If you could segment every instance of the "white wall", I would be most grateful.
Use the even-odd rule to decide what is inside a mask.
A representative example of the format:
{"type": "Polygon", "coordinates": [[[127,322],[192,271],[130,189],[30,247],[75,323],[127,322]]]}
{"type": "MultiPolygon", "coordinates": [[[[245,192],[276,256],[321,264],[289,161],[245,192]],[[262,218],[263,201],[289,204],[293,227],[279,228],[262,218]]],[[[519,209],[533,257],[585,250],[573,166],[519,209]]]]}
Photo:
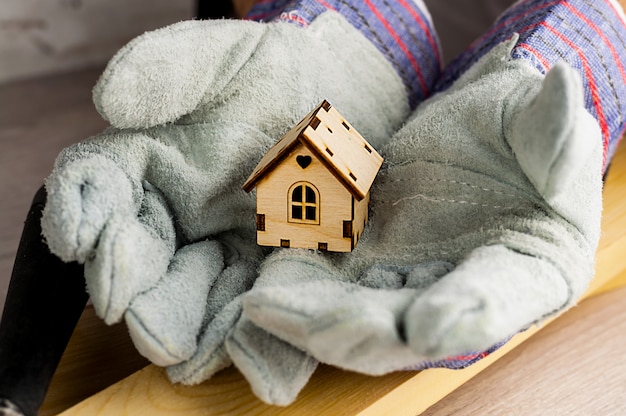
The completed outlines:
{"type": "Polygon", "coordinates": [[[178,21],[191,18],[194,12],[195,0],[0,0],[0,83],[21,78],[79,68],[105,63],[115,51],[138,34],[178,21]]]}

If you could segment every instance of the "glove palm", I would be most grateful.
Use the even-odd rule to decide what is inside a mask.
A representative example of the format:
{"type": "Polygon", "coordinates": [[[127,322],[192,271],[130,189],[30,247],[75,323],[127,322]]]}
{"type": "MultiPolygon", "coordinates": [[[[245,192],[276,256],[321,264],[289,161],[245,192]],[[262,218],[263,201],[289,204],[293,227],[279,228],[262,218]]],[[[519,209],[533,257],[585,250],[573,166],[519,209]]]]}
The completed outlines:
{"type": "Polygon", "coordinates": [[[388,163],[373,188],[371,224],[352,253],[322,256],[303,251],[282,251],[266,260],[254,288],[244,297],[244,316],[255,324],[326,363],[369,374],[380,374],[395,370],[420,367],[431,360],[486,349],[525,328],[574,304],[593,275],[593,258],[599,235],[602,157],[601,136],[596,121],[585,111],[579,75],[565,65],[556,65],[545,79],[523,61],[508,59],[515,38],[491,51],[450,89],[424,102],[381,152],[388,163]]]}

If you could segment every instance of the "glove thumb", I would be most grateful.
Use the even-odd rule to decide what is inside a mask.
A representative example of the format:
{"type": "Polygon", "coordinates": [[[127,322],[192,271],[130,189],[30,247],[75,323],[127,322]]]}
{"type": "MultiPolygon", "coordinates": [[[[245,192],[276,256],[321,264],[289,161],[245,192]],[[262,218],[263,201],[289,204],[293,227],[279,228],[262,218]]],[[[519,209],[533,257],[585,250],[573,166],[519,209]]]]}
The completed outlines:
{"type": "Polygon", "coordinates": [[[193,110],[200,104],[208,101],[223,88],[245,63],[255,50],[260,39],[267,29],[267,25],[249,21],[217,20],[213,21],[186,21],[141,35],[125,46],[112,58],[93,91],[95,105],[100,114],[113,125],[120,128],[145,128],[174,121],[193,110]]]}

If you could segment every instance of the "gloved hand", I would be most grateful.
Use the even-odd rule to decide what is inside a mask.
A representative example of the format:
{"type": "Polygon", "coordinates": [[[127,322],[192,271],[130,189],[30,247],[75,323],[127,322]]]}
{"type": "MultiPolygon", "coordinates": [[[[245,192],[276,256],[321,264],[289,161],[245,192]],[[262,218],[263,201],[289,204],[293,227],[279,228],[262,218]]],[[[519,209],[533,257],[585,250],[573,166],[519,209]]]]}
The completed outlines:
{"type": "MultiPolygon", "coordinates": [[[[566,64],[558,64],[544,77],[523,60],[510,58],[516,36],[485,55],[448,90],[425,101],[390,142],[379,150],[387,161],[373,187],[370,223],[352,254],[320,254],[304,250],[281,250],[265,260],[254,288],[243,297],[243,322],[233,331],[233,340],[246,338],[252,323],[294,346],[290,353],[305,362],[307,353],[325,363],[371,375],[422,366],[427,362],[472,351],[483,351],[502,340],[573,305],[593,275],[594,254],[599,237],[601,204],[602,140],[597,121],[585,110],[580,76],[566,64]]],[[[267,348],[253,356],[259,378],[267,366],[281,356],[267,348]]],[[[240,349],[239,357],[231,352],[236,362],[255,351],[240,349]]],[[[237,350],[237,343],[229,342],[229,350],[237,350]]]]}
{"type": "Polygon", "coordinates": [[[114,127],[62,151],[46,184],[48,199],[41,225],[48,245],[62,260],[84,262],[87,287],[97,314],[110,324],[125,319],[137,349],[154,363],[167,366],[183,362],[196,353],[199,341],[211,358],[203,364],[206,376],[229,364],[223,340],[241,312],[239,295],[252,285],[264,251],[254,244],[254,200],[240,186],[268,148],[325,97],[333,102],[371,142],[380,144],[396,130],[409,113],[409,101],[403,82],[384,55],[338,13],[328,11],[319,16],[305,29],[291,24],[225,20],[184,22],[138,37],[112,59],[94,90],[95,106],[114,127]]]}

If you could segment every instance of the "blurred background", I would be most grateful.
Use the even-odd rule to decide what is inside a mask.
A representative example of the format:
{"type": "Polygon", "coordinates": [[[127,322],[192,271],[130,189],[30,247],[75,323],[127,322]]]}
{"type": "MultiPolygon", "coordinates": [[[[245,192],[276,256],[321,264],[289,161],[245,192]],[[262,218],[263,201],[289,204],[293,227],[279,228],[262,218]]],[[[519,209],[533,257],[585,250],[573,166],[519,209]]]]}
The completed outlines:
{"type": "MultiPolygon", "coordinates": [[[[132,1],[116,0],[3,0],[0,10],[0,84],[15,80],[102,65],[124,44],[139,34],[168,24],[198,16],[202,18],[233,17],[244,14],[254,0],[180,0],[136,0],[132,1]]],[[[447,30],[440,30],[446,59],[451,59],[484,29],[513,0],[427,0],[436,25],[447,30]]]]}

